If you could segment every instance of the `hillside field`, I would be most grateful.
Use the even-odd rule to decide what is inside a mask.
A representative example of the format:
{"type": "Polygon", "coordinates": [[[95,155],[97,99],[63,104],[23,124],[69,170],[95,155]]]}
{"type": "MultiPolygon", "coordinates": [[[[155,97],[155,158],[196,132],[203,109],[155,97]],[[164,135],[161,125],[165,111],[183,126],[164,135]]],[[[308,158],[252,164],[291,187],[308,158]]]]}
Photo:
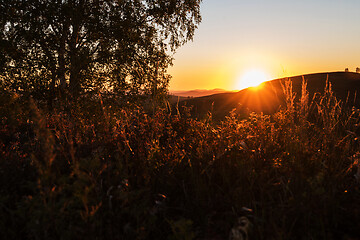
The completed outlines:
{"type": "Polygon", "coordinates": [[[340,240],[360,239],[360,142],[360,121],[359,100],[353,96],[360,86],[358,74],[332,73],[327,76],[332,88],[326,85],[327,74],[306,75],[307,88],[301,87],[302,77],[291,78],[291,81],[279,80],[268,82],[258,92],[247,89],[237,93],[228,93],[189,99],[186,106],[176,105],[176,112],[165,104],[146,109],[140,104],[125,105],[118,99],[84,97],[73,103],[59,103],[51,113],[39,102],[5,91],[0,92],[0,227],[2,239],[226,239],[244,236],[248,239],[327,239],[340,240]],[[246,115],[236,110],[230,111],[240,103],[247,108],[246,115]],[[192,103],[197,104],[193,109],[187,107],[192,103]],[[319,90],[316,98],[311,96],[319,90]]]}
{"type": "Polygon", "coordinates": [[[292,84],[292,90],[298,98],[301,94],[303,81],[307,82],[307,90],[312,98],[315,93],[322,93],[326,87],[326,83],[329,82],[334,93],[342,102],[346,102],[360,108],[360,96],[357,96],[360,91],[360,74],[349,72],[331,72],[329,73],[319,73],[273,80],[264,83],[258,88],[249,88],[236,92],[232,92],[222,93],[188,99],[179,99],[182,100],[180,105],[193,106],[192,113],[199,118],[204,118],[210,112],[215,119],[223,119],[228,113],[234,109],[239,113],[247,116],[252,112],[271,114],[279,110],[280,105],[284,105],[285,101],[284,89],[286,80],[291,80],[292,84]]]}

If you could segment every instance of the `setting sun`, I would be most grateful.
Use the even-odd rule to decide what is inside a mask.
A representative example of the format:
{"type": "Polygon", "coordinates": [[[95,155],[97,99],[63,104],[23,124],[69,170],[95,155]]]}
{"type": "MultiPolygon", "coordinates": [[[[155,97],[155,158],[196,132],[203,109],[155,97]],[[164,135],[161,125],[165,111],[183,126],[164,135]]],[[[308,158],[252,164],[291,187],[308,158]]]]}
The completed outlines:
{"type": "Polygon", "coordinates": [[[253,69],[244,73],[238,80],[236,88],[240,90],[243,89],[250,87],[254,87],[258,86],[262,83],[268,80],[269,80],[267,76],[263,71],[257,69],[253,69]]]}

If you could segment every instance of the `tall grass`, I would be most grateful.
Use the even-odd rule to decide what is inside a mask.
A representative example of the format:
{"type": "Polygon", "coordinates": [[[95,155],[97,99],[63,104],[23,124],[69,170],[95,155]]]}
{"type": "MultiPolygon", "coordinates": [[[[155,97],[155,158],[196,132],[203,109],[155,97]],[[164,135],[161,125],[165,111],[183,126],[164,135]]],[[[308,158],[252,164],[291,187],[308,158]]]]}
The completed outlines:
{"type": "Polygon", "coordinates": [[[211,117],[203,121],[194,120],[189,114],[172,113],[165,109],[146,111],[140,106],[127,107],[106,99],[97,98],[85,99],[69,108],[59,107],[50,113],[36,103],[7,93],[2,93],[1,119],[2,127],[0,131],[0,229],[5,239],[82,239],[225,239],[239,216],[247,215],[253,226],[249,239],[345,239],[360,236],[359,183],[357,177],[359,152],[359,111],[348,107],[334,96],[329,82],[323,94],[309,96],[304,81],[302,95],[296,98],[291,89],[291,82],[287,82],[284,87],[287,101],[283,108],[273,115],[252,114],[245,120],[234,111],[219,124],[213,123],[211,117]]]}

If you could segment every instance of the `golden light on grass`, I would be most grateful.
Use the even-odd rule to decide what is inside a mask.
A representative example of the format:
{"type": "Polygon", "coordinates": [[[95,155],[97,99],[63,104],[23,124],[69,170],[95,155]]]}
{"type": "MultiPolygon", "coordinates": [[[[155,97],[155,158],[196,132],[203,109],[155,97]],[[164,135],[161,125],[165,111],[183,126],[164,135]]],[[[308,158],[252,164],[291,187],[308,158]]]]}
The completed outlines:
{"type": "Polygon", "coordinates": [[[240,90],[243,89],[251,87],[259,87],[261,84],[269,79],[267,75],[264,71],[257,69],[251,69],[243,74],[239,79],[237,83],[236,89],[240,90]]]}

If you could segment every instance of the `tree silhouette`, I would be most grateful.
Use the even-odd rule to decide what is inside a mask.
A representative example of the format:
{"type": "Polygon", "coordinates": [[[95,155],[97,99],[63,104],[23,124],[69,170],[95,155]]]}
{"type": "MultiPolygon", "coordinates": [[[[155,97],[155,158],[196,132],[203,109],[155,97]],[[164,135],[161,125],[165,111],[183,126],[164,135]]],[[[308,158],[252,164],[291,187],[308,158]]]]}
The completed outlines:
{"type": "Polygon", "coordinates": [[[57,88],[63,90],[68,89],[72,96],[77,96],[83,92],[104,88],[120,93],[130,94],[135,93],[156,94],[166,91],[169,79],[166,69],[172,62],[171,54],[179,47],[192,38],[195,30],[201,20],[200,11],[200,0],[23,0],[0,0],[0,82],[5,88],[20,92],[27,92],[53,98],[57,88]]]}

